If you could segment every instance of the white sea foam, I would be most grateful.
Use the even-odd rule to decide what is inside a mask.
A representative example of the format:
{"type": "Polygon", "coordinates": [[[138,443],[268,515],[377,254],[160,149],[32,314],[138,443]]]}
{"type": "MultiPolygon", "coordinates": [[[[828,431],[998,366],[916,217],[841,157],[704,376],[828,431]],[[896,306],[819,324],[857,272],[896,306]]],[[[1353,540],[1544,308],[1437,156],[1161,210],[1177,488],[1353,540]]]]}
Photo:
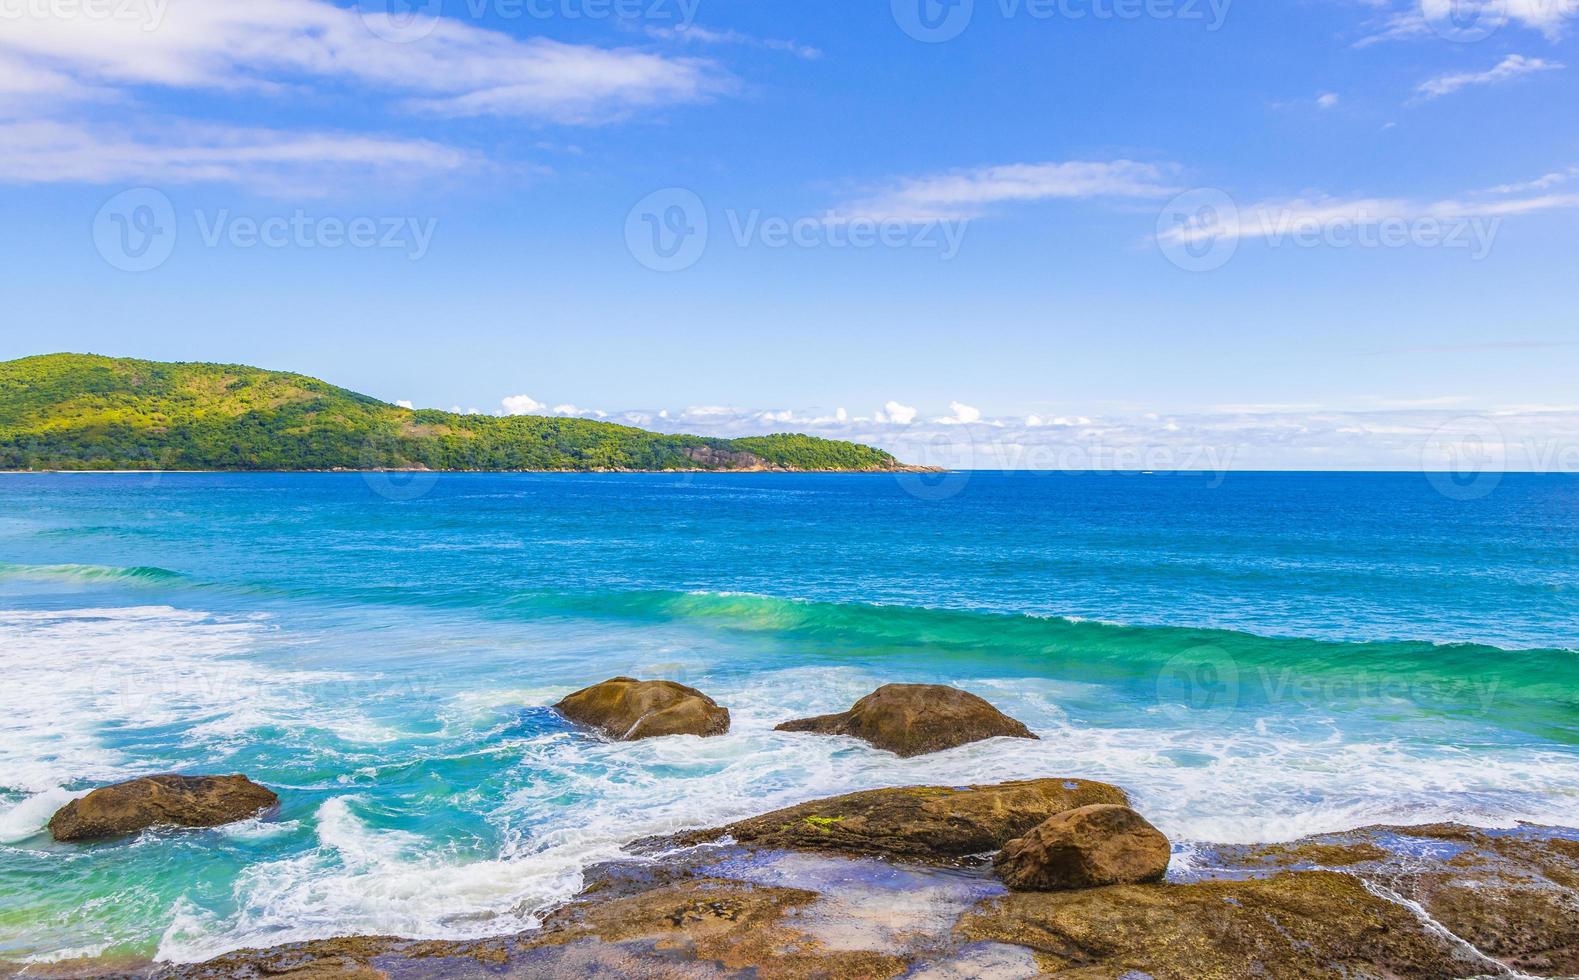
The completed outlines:
{"type": "MultiPolygon", "coordinates": [[[[1200,730],[1171,727],[1098,727],[1068,718],[1051,697],[1089,697],[1090,691],[1012,679],[971,683],[1042,733],[1041,741],[996,740],[906,761],[849,739],[775,733],[771,726],[790,717],[843,707],[889,677],[861,668],[799,668],[718,681],[708,688],[733,709],[732,733],[713,739],[674,738],[615,744],[583,734],[548,733],[512,741],[511,790],[485,805],[505,843],[495,859],[479,860],[439,848],[409,832],[377,829],[357,811],[373,804],[354,795],[330,800],[316,814],[319,846],[309,854],[248,869],[236,886],[241,913],[225,921],[183,918],[163,937],[161,957],[193,961],[231,949],[348,933],[391,934],[428,938],[467,938],[531,928],[539,911],[576,894],[589,865],[622,857],[622,845],[639,837],[720,824],[802,801],[867,788],[923,784],[958,785],[1054,775],[1098,779],[1127,787],[1142,812],[1180,844],[1180,862],[1188,867],[1191,841],[1234,843],[1285,840],[1373,823],[1460,820],[1483,825],[1508,825],[1519,818],[1570,823],[1579,763],[1571,754],[1523,749],[1461,751],[1448,747],[1345,735],[1318,718],[1200,730]]],[[[481,726],[489,722],[488,705],[519,704],[522,687],[459,696],[449,709],[481,726]]],[[[549,703],[564,691],[543,686],[538,703],[549,703]]]]}
{"type": "Polygon", "coordinates": [[[188,897],[161,906],[159,957],[192,962],[238,948],[357,933],[464,939],[532,928],[543,909],[574,896],[589,865],[621,857],[623,844],[640,837],[721,824],[810,799],[863,789],[920,784],[957,785],[1054,776],[1100,779],[1126,787],[1146,816],[1178,842],[1187,865],[1190,841],[1245,842],[1285,840],[1373,823],[1453,820],[1504,826],[1521,819],[1568,824],[1579,800],[1579,760],[1573,753],[1511,742],[1462,750],[1386,727],[1345,724],[1299,705],[1269,716],[1216,718],[1195,725],[1160,713],[1113,711],[1100,686],[1020,677],[974,679],[965,684],[1039,731],[1041,741],[996,740],[906,761],[850,739],[772,732],[779,721],[842,709],[883,683],[908,679],[902,666],[804,666],[761,672],[718,670],[719,652],[648,637],[626,649],[618,672],[673,677],[702,687],[732,710],[734,729],[718,739],[671,738],[616,745],[581,732],[533,730],[521,712],[550,704],[577,686],[563,671],[481,659],[463,686],[440,699],[413,698],[400,709],[428,735],[416,739],[362,716],[367,704],[320,687],[327,678],[366,683],[370,675],[285,666],[265,655],[282,641],[267,618],[229,619],[162,607],[0,614],[0,660],[9,682],[0,692],[0,773],[18,801],[0,813],[0,842],[26,840],[69,795],[60,787],[150,771],[169,761],[145,746],[127,755],[105,733],[168,726],[182,751],[222,758],[258,730],[281,731],[330,760],[303,783],[338,793],[290,822],[253,821],[223,832],[240,846],[259,847],[279,838],[283,853],[246,866],[232,885],[235,910],[221,915],[188,897]],[[441,842],[387,816],[381,781],[420,765],[458,765],[486,774],[487,785],[463,793],[479,834],[503,842],[487,852],[441,842]],[[337,773],[328,744],[355,746],[337,773]]]}
{"type": "Polygon", "coordinates": [[[0,668],[6,680],[0,687],[0,786],[25,794],[41,794],[75,783],[100,783],[168,768],[181,755],[221,756],[261,725],[331,730],[342,737],[376,741],[385,734],[362,718],[354,706],[330,711],[303,694],[310,686],[357,680],[357,675],[273,667],[250,655],[274,634],[270,623],[258,618],[231,619],[163,606],[53,611],[0,611],[0,668]],[[163,729],[179,732],[178,743],[140,741],[134,754],[118,746],[127,736],[163,729]]]}
{"type": "Polygon", "coordinates": [[[53,814],[68,803],[84,794],[80,792],[73,792],[61,787],[55,787],[26,797],[9,807],[0,808],[0,844],[20,843],[43,832],[53,814]]]}

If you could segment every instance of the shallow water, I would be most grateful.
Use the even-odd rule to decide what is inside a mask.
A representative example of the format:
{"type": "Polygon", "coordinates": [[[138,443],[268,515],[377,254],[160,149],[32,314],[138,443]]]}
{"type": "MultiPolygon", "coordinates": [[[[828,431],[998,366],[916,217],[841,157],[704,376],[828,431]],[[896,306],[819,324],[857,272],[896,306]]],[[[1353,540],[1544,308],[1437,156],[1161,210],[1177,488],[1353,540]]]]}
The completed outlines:
{"type": "Polygon", "coordinates": [[[976,476],[951,497],[883,476],[0,476],[0,960],[132,953],[192,961],[230,949],[355,932],[455,938],[530,928],[536,911],[579,890],[582,870],[636,837],[733,819],[817,796],[876,786],[1067,775],[1119,782],[1152,820],[1180,842],[1281,840],[1379,822],[1570,823],[1579,793],[1579,479],[1508,476],[1488,498],[1457,500],[1419,476],[1227,476],[976,476]],[[282,792],[278,815],[222,830],[73,848],[51,844],[42,827],[58,805],[100,783],[163,771],[244,772],[282,792]],[[1043,736],[904,761],[847,741],[772,733],[778,721],[842,708],[885,681],[955,682],[987,697],[1043,736]],[[575,688],[618,674],[672,678],[703,688],[734,712],[729,736],[609,745],[569,726],[545,707],[575,688]]]}

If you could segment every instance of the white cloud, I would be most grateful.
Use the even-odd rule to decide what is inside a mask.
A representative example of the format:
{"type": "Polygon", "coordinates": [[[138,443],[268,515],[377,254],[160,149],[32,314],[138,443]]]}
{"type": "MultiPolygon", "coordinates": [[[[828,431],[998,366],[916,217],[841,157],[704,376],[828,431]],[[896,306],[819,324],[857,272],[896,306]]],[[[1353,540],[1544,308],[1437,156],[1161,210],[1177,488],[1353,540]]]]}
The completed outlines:
{"type": "Polygon", "coordinates": [[[1432,451],[1454,446],[1453,434],[1462,429],[1491,440],[1510,469],[1579,470],[1579,410],[1572,406],[1496,406],[1474,410],[1456,396],[1400,400],[1375,398],[1344,408],[1316,404],[1226,405],[1194,413],[1151,413],[1119,416],[993,417],[956,403],[950,417],[898,425],[883,411],[870,418],[844,418],[813,411],[719,408],[681,419],[668,412],[624,412],[611,415],[612,420],[671,432],[726,438],[794,431],[827,438],[851,440],[889,450],[906,462],[966,469],[1067,471],[1082,472],[1257,469],[1373,469],[1420,470],[1432,451]]]}
{"type": "Polygon", "coordinates": [[[919,414],[918,408],[904,405],[896,401],[888,401],[882,410],[876,413],[876,421],[880,423],[888,423],[905,426],[911,425],[919,414]]]}
{"type": "Polygon", "coordinates": [[[1340,96],[1335,93],[1324,93],[1317,98],[1316,103],[1319,108],[1324,109],[1330,109],[1336,107],[1340,102],[1340,96]]]}
{"type": "Polygon", "coordinates": [[[507,415],[539,415],[547,413],[548,406],[532,398],[527,394],[505,397],[502,401],[503,412],[507,415]]]}
{"type": "Polygon", "coordinates": [[[538,38],[523,40],[441,16],[427,35],[406,43],[392,43],[378,36],[355,10],[319,0],[182,0],[145,8],[149,17],[22,17],[7,20],[0,49],[85,83],[287,93],[312,82],[348,83],[420,111],[462,116],[511,115],[578,123],[605,121],[638,109],[703,99],[728,84],[712,63],[628,49],[605,49],[538,38]]]}
{"type": "Polygon", "coordinates": [[[1478,72],[1449,74],[1428,80],[1417,87],[1417,91],[1423,99],[1433,99],[1448,95],[1468,87],[1503,83],[1534,74],[1562,69],[1564,65],[1539,58],[1532,58],[1519,55],[1511,55],[1489,70],[1478,72]]]}
{"type": "Polygon", "coordinates": [[[394,404],[398,407],[410,410],[414,410],[414,403],[409,400],[397,400],[394,404]]]}
{"type": "MultiPolygon", "coordinates": [[[[1497,231],[1496,220],[1508,217],[1579,208],[1579,193],[1536,193],[1540,189],[1531,185],[1508,184],[1491,192],[1474,193],[1461,198],[1432,201],[1382,197],[1348,198],[1321,196],[1262,200],[1226,213],[1220,211],[1214,223],[1174,223],[1157,236],[1163,245],[1185,245],[1217,240],[1261,238],[1276,242],[1304,237],[1313,230],[1324,236],[1336,230],[1375,229],[1402,224],[1407,234],[1425,233],[1428,224],[1468,223],[1462,233],[1477,240],[1459,239],[1460,247],[1489,247],[1497,231]]],[[[1551,174],[1538,183],[1551,188],[1567,178],[1551,174]]],[[[1450,229],[1438,228],[1444,236],[1450,229]]]]}
{"type": "Polygon", "coordinates": [[[824,52],[814,47],[787,40],[760,38],[733,30],[714,30],[692,25],[672,27],[652,27],[647,30],[648,35],[661,40],[720,45],[736,45],[788,53],[804,60],[820,60],[824,52]]]}
{"type": "Polygon", "coordinates": [[[1477,40],[1496,33],[1508,25],[1534,30],[1553,40],[1563,36],[1571,20],[1579,17],[1579,0],[1359,0],[1361,5],[1381,12],[1367,24],[1367,33],[1356,43],[1356,47],[1366,47],[1384,42],[1410,40],[1477,40]]]}
{"type": "Polygon", "coordinates": [[[949,404],[953,415],[936,419],[937,424],[948,425],[965,425],[972,424],[982,421],[983,413],[978,408],[955,401],[949,404]]]}
{"type": "Polygon", "coordinates": [[[411,179],[457,170],[472,160],[466,153],[424,140],[405,140],[330,133],[290,133],[270,130],[173,125],[155,136],[135,136],[128,132],[53,121],[0,122],[0,180],[14,183],[147,181],[160,183],[243,182],[268,190],[310,191],[328,175],[377,175],[384,179],[411,179]]]}
{"type": "Polygon", "coordinates": [[[571,404],[562,404],[554,407],[552,411],[554,415],[566,417],[574,417],[602,419],[607,417],[607,413],[595,410],[583,409],[571,404]]]}
{"type": "Polygon", "coordinates": [[[921,223],[944,220],[965,220],[981,216],[996,205],[1056,200],[1110,197],[1127,198],[1159,198],[1174,192],[1169,180],[1173,167],[1120,160],[1108,162],[1085,161],[1011,164],[900,180],[832,212],[829,220],[844,221],[859,219],[921,223]]]}
{"type": "Polygon", "coordinates": [[[269,193],[322,193],[330,177],[338,184],[369,176],[416,179],[483,163],[481,157],[427,140],[341,133],[291,132],[201,124],[149,114],[145,108],[170,89],[203,92],[248,107],[317,97],[354,98],[364,116],[387,110],[409,122],[412,115],[497,116],[571,124],[600,124],[665,106],[703,101],[731,88],[732,79],[709,60],[532,38],[521,39],[451,18],[428,19],[409,43],[389,42],[355,8],[318,0],[115,0],[111,3],[15,4],[0,30],[0,119],[14,122],[0,133],[0,179],[24,182],[145,180],[151,183],[211,181],[242,183],[269,193]],[[115,116],[84,110],[113,103],[115,116]]]}
{"type": "Polygon", "coordinates": [[[1491,189],[1488,193],[1500,195],[1510,195],[1549,190],[1569,182],[1579,176],[1579,165],[1563,171],[1549,173],[1533,180],[1516,183],[1500,185],[1491,189]]]}

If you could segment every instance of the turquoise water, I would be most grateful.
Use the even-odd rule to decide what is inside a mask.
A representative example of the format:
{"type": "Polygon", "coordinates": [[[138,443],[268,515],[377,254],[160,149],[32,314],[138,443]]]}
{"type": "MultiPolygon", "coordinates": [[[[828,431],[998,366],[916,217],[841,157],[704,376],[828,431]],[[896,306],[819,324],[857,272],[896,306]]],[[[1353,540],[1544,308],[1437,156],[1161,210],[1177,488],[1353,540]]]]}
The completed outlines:
{"type": "Polygon", "coordinates": [[[1179,841],[1272,841],[1378,822],[1573,823],[1579,783],[1579,479],[1507,476],[1489,496],[1462,500],[1417,475],[1232,475],[1227,477],[975,475],[956,493],[916,492],[915,478],[798,476],[266,475],[0,476],[0,960],[124,954],[191,961],[236,948],[352,932],[459,938],[528,929],[541,908],[576,893],[583,869],[639,836],[725,821],[809,798],[875,786],[1068,774],[1123,784],[1153,821],[1179,841]],[[281,791],[280,813],[227,829],[82,847],[55,846],[42,830],[53,810],[96,784],[164,771],[243,772],[281,791]],[[903,762],[850,741],[772,733],[780,720],[839,709],[885,681],[955,682],[987,697],[1043,735],[1042,742],[987,743],[903,762]],[[706,689],[735,714],[730,736],[611,745],[572,728],[545,707],[573,689],[619,674],[672,678],[706,689]]]}

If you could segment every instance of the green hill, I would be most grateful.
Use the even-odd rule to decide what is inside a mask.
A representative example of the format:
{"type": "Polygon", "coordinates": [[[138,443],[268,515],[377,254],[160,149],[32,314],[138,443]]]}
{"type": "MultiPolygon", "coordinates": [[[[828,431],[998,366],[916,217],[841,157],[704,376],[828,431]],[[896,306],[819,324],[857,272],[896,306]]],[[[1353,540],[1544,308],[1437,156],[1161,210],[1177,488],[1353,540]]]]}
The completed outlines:
{"type": "Polygon", "coordinates": [[[234,365],[168,363],[59,353],[0,363],[0,470],[247,470],[422,469],[463,471],[766,470],[870,472],[904,469],[890,454],[864,446],[792,434],[731,440],[657,434],[630,427],[580,419],[476,416],[400,408],[305,376],[234,365]]]}

